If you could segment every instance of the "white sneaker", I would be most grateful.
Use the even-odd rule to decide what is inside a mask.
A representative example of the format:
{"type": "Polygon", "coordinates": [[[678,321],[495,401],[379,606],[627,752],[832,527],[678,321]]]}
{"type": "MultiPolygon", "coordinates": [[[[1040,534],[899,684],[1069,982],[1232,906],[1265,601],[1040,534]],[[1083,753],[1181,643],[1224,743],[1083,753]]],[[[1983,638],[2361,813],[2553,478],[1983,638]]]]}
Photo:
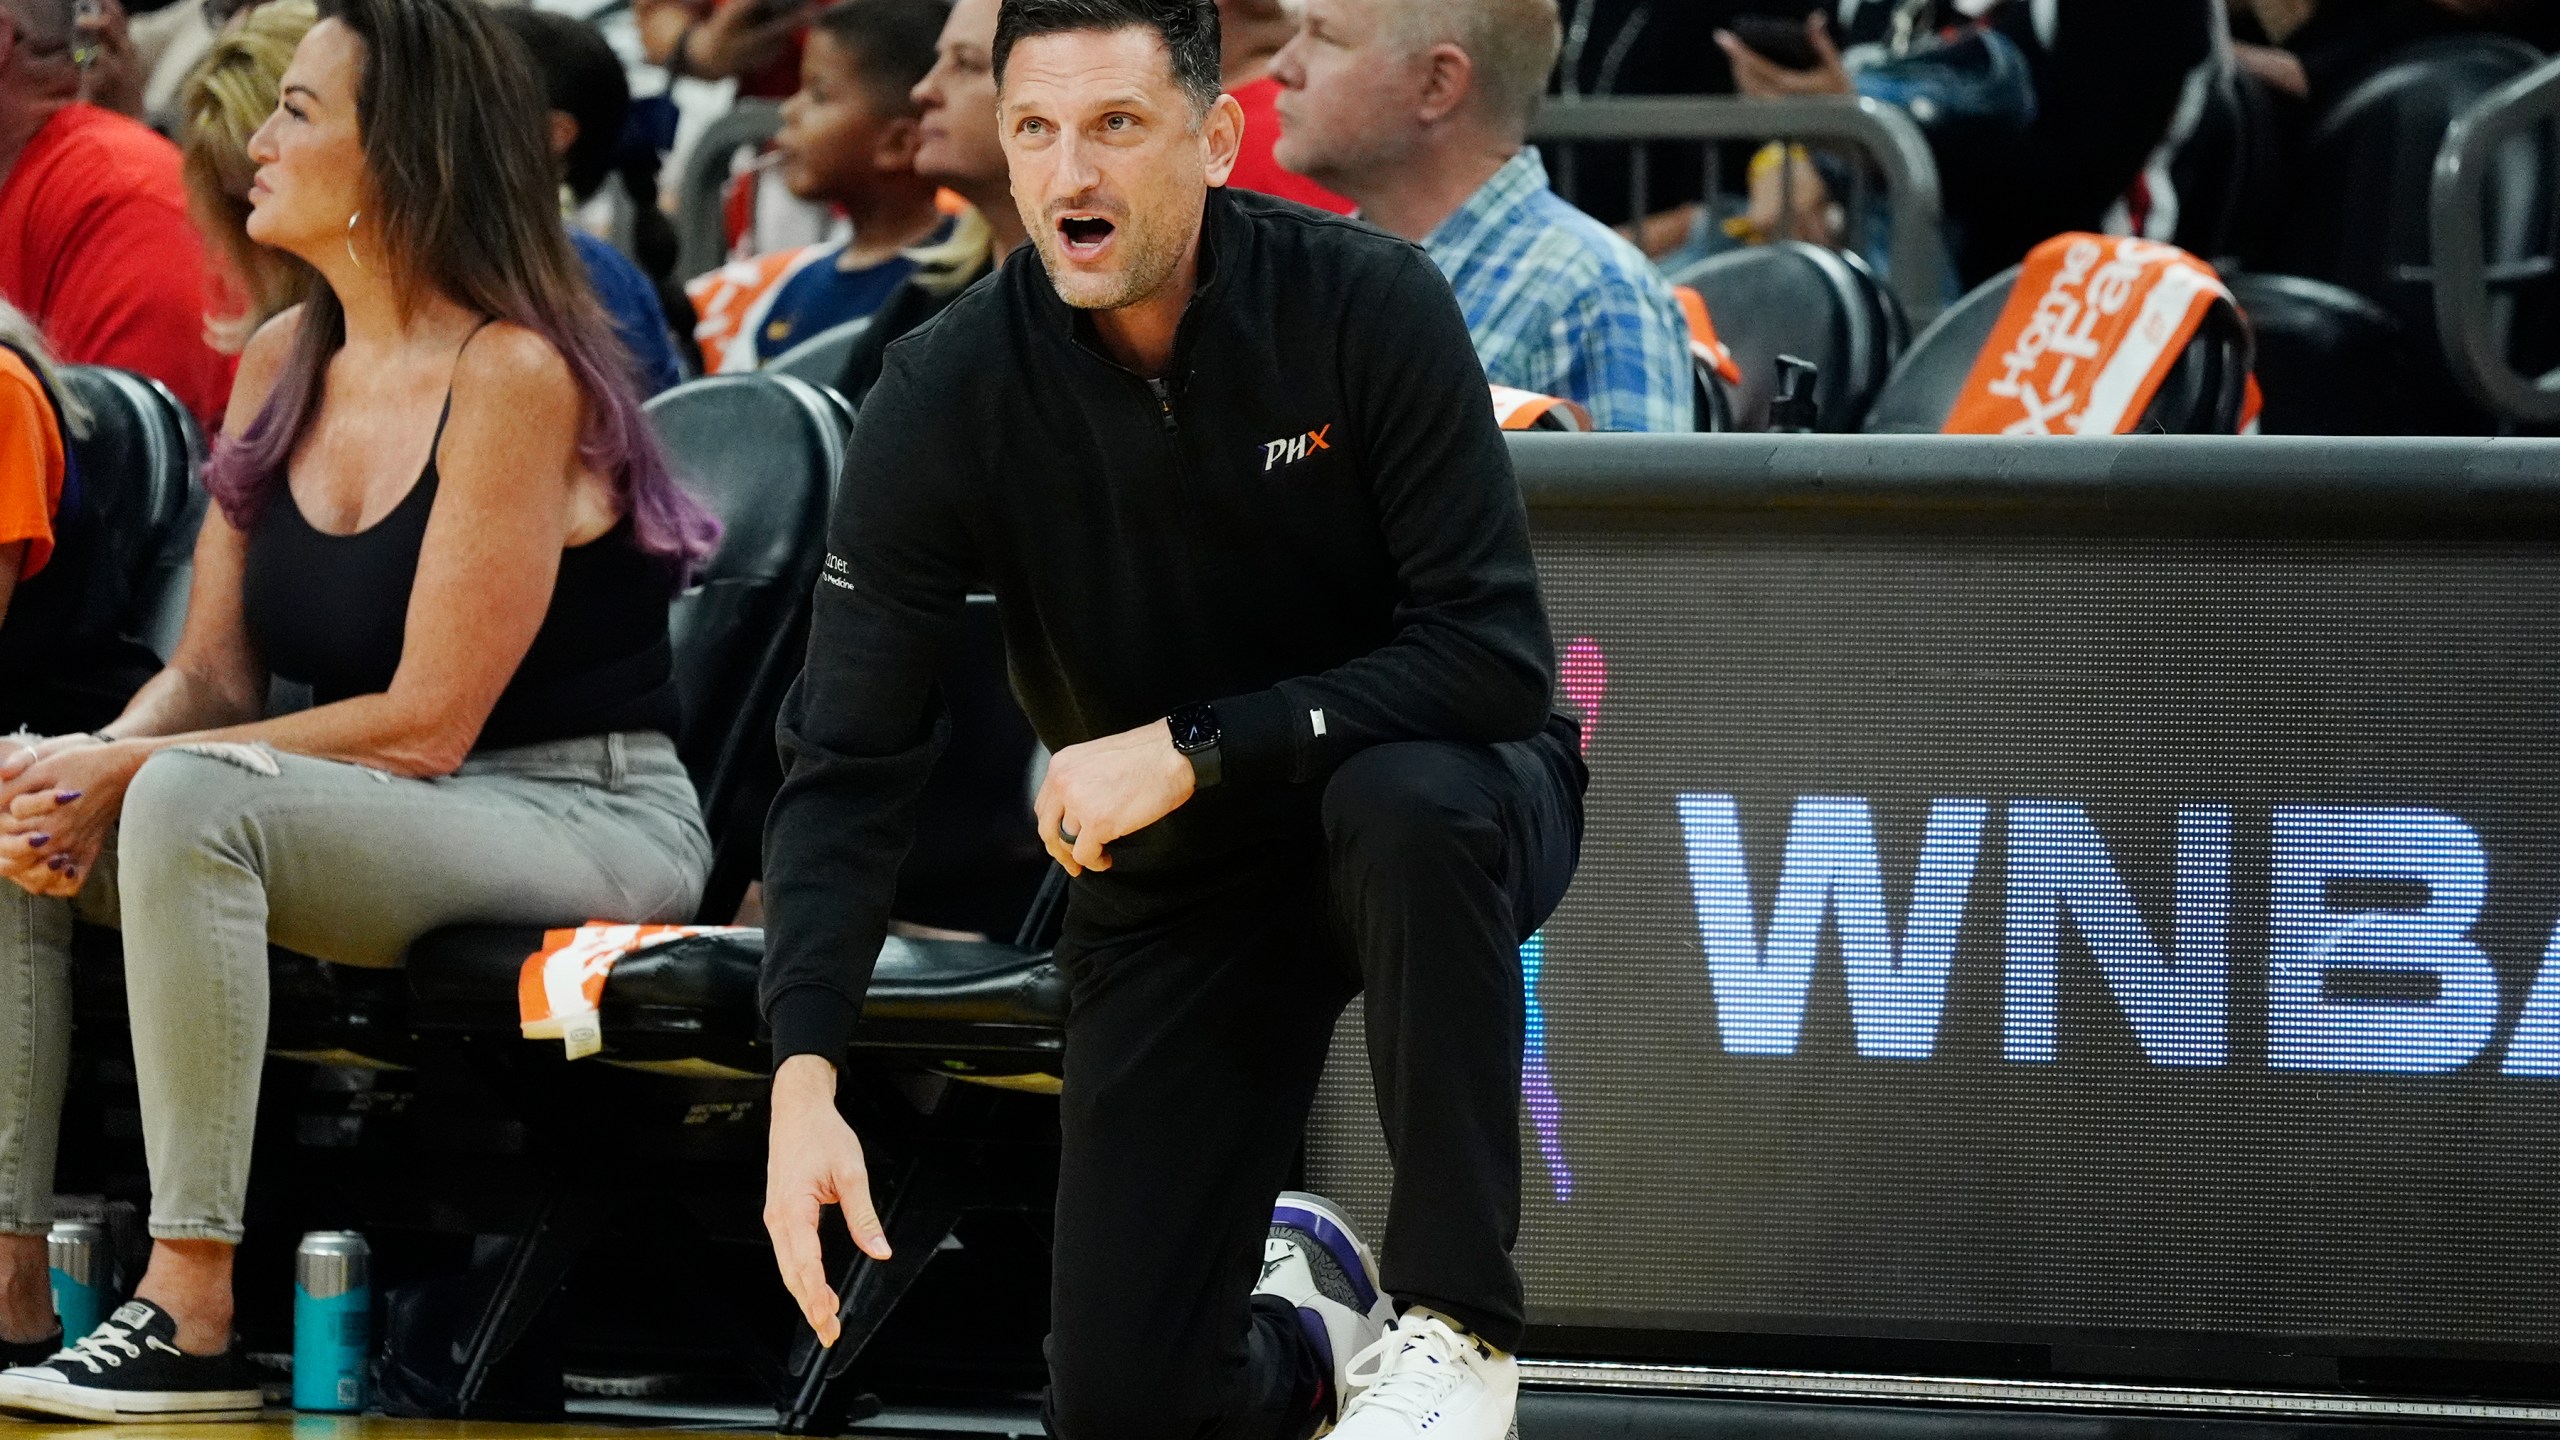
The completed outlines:
{"type": "Polygon", "coordinates": [[[1333,1434],[1336,1440],[1518,1440],[1515,1419],[1519,1368],[1513,1357],[1491,1351],[1436,1316],[1412,1310],[1352,1362],[1349,1378],[1356,1395],[1333,1434]]]}
{"type": "Polygon", "coordinates": [[[1266,1245],[1262,1276],[1253,1293],[1279,1296],[1298,1308],[1301,1325],[1329,1368],[1331,1407],[1314,1434],[1321,1436],[1332,1430],[1354,1385],[1348,1374],[1352,1359],[1372,1347],[1394,1320],[1392,1302],[1381,1292],[1375,1260],[1339,1210],[1323,1198],[1301,1192],[1283,1192],[1275,1206],[1266,1245]]]}

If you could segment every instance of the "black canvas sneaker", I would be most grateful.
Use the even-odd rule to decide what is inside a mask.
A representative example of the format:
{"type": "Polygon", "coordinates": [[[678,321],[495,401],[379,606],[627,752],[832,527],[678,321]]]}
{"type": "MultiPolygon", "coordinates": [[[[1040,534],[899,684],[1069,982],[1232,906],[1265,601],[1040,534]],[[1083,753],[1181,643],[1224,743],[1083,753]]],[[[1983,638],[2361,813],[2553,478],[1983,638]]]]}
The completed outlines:
{"type": "Polygon", "coordinates": [[[235,1348],[215,1357],[186,1354],[175,1346],[176,1320],[151,1301],[136,1300],[126,1303],[88,1335],[39,1364],[19,1366],[0,1374],[0,1410],[91,1420],[215,1421],[255,1419],[264,1405],[262,1392],[235,1348]]]}

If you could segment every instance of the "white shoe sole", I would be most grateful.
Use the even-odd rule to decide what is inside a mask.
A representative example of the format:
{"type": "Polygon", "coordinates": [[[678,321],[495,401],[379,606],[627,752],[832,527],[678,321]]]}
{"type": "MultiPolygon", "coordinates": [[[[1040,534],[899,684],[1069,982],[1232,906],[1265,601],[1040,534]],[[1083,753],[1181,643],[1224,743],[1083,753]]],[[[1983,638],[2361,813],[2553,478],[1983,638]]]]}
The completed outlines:
{"type": "Polygon", "coordinates": [[[103,1422],[145,1420],[168,1423],[256,1420],[264,1409],[264,1395],[258,1390],[179,1392],[126,1392],[47,1382],[27,1382],[0,1375],[0,1410],[103,1422]]]}

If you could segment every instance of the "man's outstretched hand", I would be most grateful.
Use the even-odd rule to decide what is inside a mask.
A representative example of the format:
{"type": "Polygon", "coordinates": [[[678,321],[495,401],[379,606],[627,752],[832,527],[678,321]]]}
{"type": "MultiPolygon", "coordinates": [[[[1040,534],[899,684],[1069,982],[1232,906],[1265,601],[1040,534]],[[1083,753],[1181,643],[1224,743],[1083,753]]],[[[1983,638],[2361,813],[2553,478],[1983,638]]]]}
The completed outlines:
{"type": "Polygon", "coordinates": [[[1073,875],[1111,868],[1106,846],[1155,823],[1188,801],[1197,783],[1191,760],[1174,747],[1168,721],[1159,720],[1135,729],[1065,748],[1054,755],[1034,806],[1040,835],[1049,854],[1073,875]]]}
{"type": "Polygon", "coordinates": [[[840,1335],[839,1298],[828,1282],[819,1235],[821,1208],[837,1204],[857,1245],[875,1260],[887,1261],[892,1253],[872,1203],[863,1151],[856,1136],[835,1107],[835,1068],[820,1056],[803,1054],[788,1058],[775,1073],[764,1218],[782,1278],[823,1346],[832,1347],[840,1335]]]}

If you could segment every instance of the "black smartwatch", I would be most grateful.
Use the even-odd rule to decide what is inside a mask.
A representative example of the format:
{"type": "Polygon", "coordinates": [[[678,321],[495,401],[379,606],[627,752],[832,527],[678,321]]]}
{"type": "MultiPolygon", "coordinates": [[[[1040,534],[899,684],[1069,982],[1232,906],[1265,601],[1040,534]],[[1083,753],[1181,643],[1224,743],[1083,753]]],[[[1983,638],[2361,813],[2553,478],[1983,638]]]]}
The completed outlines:
{"type": "Polygon", "coordinates": [[[1205,789],[1218,785],[1222,777],[1221,741],[1223,736],[1214,708],[1207,704],[1192,704],[1174,710],[1167,720],[1175,748],[1189,760],[1194,770],[1196,788],[1205,789]]]}

